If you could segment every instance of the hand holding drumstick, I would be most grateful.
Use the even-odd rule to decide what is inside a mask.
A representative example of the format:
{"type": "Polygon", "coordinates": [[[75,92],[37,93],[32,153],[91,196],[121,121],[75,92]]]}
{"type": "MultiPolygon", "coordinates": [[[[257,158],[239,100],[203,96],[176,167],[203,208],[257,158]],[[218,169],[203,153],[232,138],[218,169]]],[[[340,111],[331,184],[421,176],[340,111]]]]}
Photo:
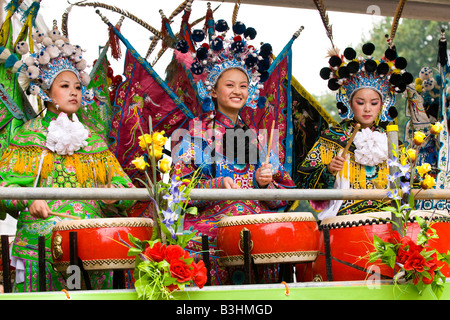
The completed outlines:
{"type": "Polygon", "coordinates": [[[346,147],[345,148],[341,154],[339,154],[333,158],[328,166],[328,171],[334,175],[338,172],[342,170],[344,165],[347,154],[350,147],[356,134],[359,130],[360,128],[360,124],[358,123],[357,122],[350,138],[347,143],[346,147]]]}
{"type": "MultiPolygon", "coordinates": [[[[107,175],[107,185],[104,187],[109,188],[113,187],[111,183],[112,179],[112,175],[111,170],[108,170],[107,175]]],[[[113,204],[117,202],[117,200],[101,200],[103,203],[108,204],[113,204]]]]}

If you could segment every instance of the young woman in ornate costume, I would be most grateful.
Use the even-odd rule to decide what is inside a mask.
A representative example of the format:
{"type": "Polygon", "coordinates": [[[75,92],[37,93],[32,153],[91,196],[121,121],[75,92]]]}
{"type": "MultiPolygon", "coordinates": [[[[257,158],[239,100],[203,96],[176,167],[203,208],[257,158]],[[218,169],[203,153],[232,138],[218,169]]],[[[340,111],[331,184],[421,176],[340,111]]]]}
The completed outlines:
{"type": "MultiPolygon", "coordinates": [[[[330,66],[322,69],[320,74],[322,78],[328,80],[328,85],[331,90],[337,90],[336,98],[340,116],[344,119],[339,126],[330,128],[324,131],[303,162],[298,169],[300,176],[298,187],[303,188],[322,188],[363,189],[386,188],[387,184],[387,176],[389,172],[387,164],[388,154],[388,142],[385,129],[378,124],[393,121],[397,114],[395,107],[395,94],[402,92],[406,89],[406,85],[413,81],[412,75],[404,71],[406,60],[397,56],[395,49],[387,48],[384,58],[376,60],[371,56],[375,48],[373,44],[369,43],[363,46],[363,52],[366,57],[361,56],[357,57],[356,50],[347,47],[343,55],[332,55],[329,61],[330,66]],[[355,129],[357,122],[361,128],[356,135],[344,159],[342,153],[355,129]]],[[[330,216],[352,214],[379,210],[380,202],[369,200],[347,200],[343,201],[323,201],[311,202],[312,207],[319,212],[318,217],[322,219],[330,216]]]]}
{"type": "MultiPolygon", "coordinates": [[[[102,138],[89,130],[78,120],[76,113],[80,107],[89,103],[86,87],[90,78],[83,70],[86,64],[81,55],[82,51],[78,46],[73,46],[59,34],[58,29],[53,29],[48,37],[44,37],[43,41],[38,43],[39,48],[27,58],[19,69],[19,81],[24,90],[40,96],[47,108],[44,116],[26,122],[12,139],[10,145],[0,160],[0,187],[81,188],[107,187],[109,172],[111,177],[111,188],[129,188],[134,186],[102,138]]],[[[132,205],[133,201],[61,200],[1,200],[0,205],[0,217],[9,214],[17,218],[17,231],[12,250],[12,264],[16,269],[14,292],[38,291],[38,236],[46,236],[46,290],[61,290],[66,288],[64,276],[54,271],[51,264],[52,258],[50,247],[53,226],[63,218],[50,214],[54,212],[78,217],[85,219],[120,216],[125,215],[125,210],[132,205]]],[[[95,272],[90,275],[92,289],[112,288],[111,272],[95,272]]]]}
{"type": "MultiPolygon", "coordinates": [[[[192,177],[199,170],[199,187],[219,189],[230,188],[234,189],[267,188],[291,188],[295,185],[274,154],[271,154],[269,163],[265,164],[265,152],[260,144],[257,130],[244,123],[239,114],[243,107],[256,102],[258,98],[257,91],[260,87],[261,79],[256,70],[257,54],[240,35],[245,33],[245,27],[240,34],[236,34],[238,25],[232,26],[236,36],[229,40],[221,33],[228,30],[225,20],[217,20],[215,30],[221,32],[219,36],[215,36],[209,45],[209,53],[202,64],[201,51],[197,51],[197,59],[192,65],[191,70],[199,75],[205,69],[207,76],[205,82],[197,83],[203,100],[203,114],[190,122],[187,133],[178,147],[175,160],[174,173],[183,179],[192,177]]],[[[249,215],[282,210],[288,203],[284,201],[243,201],[220,200],[216,201],[198,201],[194,203],[199,209],[198,215],[186,215],[183,229],[197,231],[197,236],[208,235],[211,257],[211,276],[212,284],[240,284],[243,279],[243,271],[236,269],[228,270],[220,266],[216,245],[217,224],[223,216],[249,215]]],[[[276,268],[266,267],[265,281],[278,281],[276,268]]],[[[201,242],[198,238],[190,242],[189,248],[201,256],[201,242]]]]}

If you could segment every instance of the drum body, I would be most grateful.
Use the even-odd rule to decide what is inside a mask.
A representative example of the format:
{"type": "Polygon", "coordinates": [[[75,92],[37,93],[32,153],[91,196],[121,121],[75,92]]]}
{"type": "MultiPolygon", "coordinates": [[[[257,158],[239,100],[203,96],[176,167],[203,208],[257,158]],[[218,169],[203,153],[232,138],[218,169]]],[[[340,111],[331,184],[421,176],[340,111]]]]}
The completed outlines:
{"type": "Polygon", "coordinates": [[[152,219],[146,218],[104,218],[102,219],[66,220],[58,222],[54,227],[52,235],[51,248],[54,267],[59,271],[65,271],[70,263],[70,232],[77,232],[77,248],[78,256],[81,260],[85,270],[116,270],[133,269],[135,260],[134,256],[127,256],[129,247],[119,241],[122,240],[129,244],[128,233],[141,240],[150,240],[152,233],[152,219]]]}
{"type": "MultiPolygon", "coordinates": [[[[390,212],[375,212],[343,216],[338,216],[324,219],[320,224],[319,257],[310,265],[296,265],[297,281],[356,281],[374,279],[391,279],[394,275],[394,271],[379,261],[369,264],[368,259],[370,253],[375,251],[373,240],[375,235],[384,241],[388,240],[392,231],[392,223],[385,221],[392,218],[390,212]],[[329,268],[327,273],[327,259],[329,268]]],[[[431,240],[429,244],[440,252],[447,252],[450,247],[450,237],[449,232],[450,225],[448,218],[438,218],[438,215],[434,215],[432,228],[436,229],[440,239],[431,240]]],[[[414,220],[410,219],[407,235],[415,241],[420,228],[414,220]]],[[[412,211],[411,216],[419,215],[429,220],[431,216],[431,212],[417,211],[412,211]]],[[[446,265],[441,271],[448,277],[450,273],[446,265]]]]}
{"type": "Polygon", "coordinates": [[[217,245],[220,257],[220,263],[225,266],[236,266],[244,264],[243,239],[242,235],[244,230],[250,230],[250,252],[255,264],[288,263],[308,262],[313,261],[317,258],[319,234],[318,225],[315,218],[311,213],[303,212],[290,212],[288,213],[272,213],[252,215],[229,217],[222,218],[218,225],[217,245]]]}

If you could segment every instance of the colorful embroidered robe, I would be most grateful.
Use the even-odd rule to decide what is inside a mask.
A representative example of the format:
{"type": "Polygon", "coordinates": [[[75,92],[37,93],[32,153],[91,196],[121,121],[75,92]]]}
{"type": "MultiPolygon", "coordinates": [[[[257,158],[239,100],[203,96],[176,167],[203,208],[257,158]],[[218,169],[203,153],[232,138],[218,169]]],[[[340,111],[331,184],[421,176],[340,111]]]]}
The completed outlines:
{"type": "MultiPolygon", "coordinates": [[[[63,188],[104,187],[107,183],[107,171],[111,171],[111,184],[116,188],[132,188],[133,184],[109,150],[103,139],[96,134],[90,133],[87,146],[77,151],[71,156],[62,156],[52,152],[46,148],[46,137],[50,121],[56,119],[57,115],[47,111],[45,118],[36,118],[25,123],[14,138],[0,160],[0,187],[24,187],[63,188]]],[[[17,218],[17,231],[12,250],[12,258],[22,260],[25,266],[25,272],[23,286],[23,291],[38,291],[37,271],[38,251],[38,236],[46,236],[47,280],[47,290],[61,290],[64,286],[62,277],[54,272],[50,264],[52,260],[50,249],[50,244],[53,226],[63,218],[52,216],[46,219],[38,219],[31,216],[27,210],[33,200],[0,200],[0,218],[4,218],[7,213],[17,218]]],[[[80,217],[85,219],[120,216],[126,215],[125,210],[132,205],[134,201],[119,201],[112,205],[106,205],[100,200],[49,200],[48,205],[53,212],[62,213],[80,217]]],[[[104,275],[100,275],[93,287],[110,286],[104,275]]]]}
{"type": "MultiPolygon", "coordinates": [[[[190,121],[188,129],[183,136],[182,141],[176,149],[176,158],[173,172],[182,178],[191,178],[196,171],[200,169],[197,188],[210,188],[219,189],[223,188],[224,177],[230,177],[243,189],[259,188],[255,176],[255,172],[261,165],[260,159],[265,160],[265,151],[260,147],[259,152],[251,148],[261,141],[261,136],[255,133],[248,149],[253,150],[248,157],[246,163],[242,160],[231,161],[226,146],[224,137],[227,133],[227,129],[245,126],[240,118],[237,124],[219,111],[212,111],[190,121]],[[261,156],[254,156],[255,151],[261,156]]],[[[217,265],[218,255],[215,251],[216,247],[217,224],[222,217],[265,213],[281,211],[287,206],[287,201],[221,200],[215,201],[196,201],[191,204],[198,206],[198,216],[186,215],[184,222],[184,230],[197,231],[197,236],[208,235],[211,250],[212,266],[212,281],[216,284],[225,284],[229,281],[226,270],[217,265]]],[[[273,182],[268,185],[267,189],[284,188],[294,188],[295,184],[279,162],[272,152],[270,160],[274,174],[273,182]]],[[[198,238],[190,243],[190,249],[197,253],[201,251],[201,240],[198,238]]],[[[239,283],[240,272],[233,276],[233,283],[239,283]]],[[[237,142],[238,146],[244,144],[244,140],[242,136],[237,142]]]]}
{"type": "MultiPolygon", "coordinates": [[[[324,130],[318,140],[298,168],[299,179],[297,184],[300,189],[333,189],[337,177],[328,171],[327,166],[340,150],[344,149],[354,129],[355,121],[344,120],[340,126],[334,126],[324,130]]],[[[389,173],[386,160],[376,166],[367,166],[356,163],[354,154],[355,148],[353,143],[349,150],[350,161],[346,162],[343,171],[336,173],[349,180],[350,184],[350,189],[362,189],[387,188],[387,176],[389,173]]],[[[338,215],[354,214],[372,211],[380,211],[381,202],[372,200],[344,200],[337,214],[338,215]]],[[[320,212],[328,203],[328,201],[311,201],[312,208],[320,212]]],[[[375,125],[372,129],[381,132],[385,130],[375,125]]]]}

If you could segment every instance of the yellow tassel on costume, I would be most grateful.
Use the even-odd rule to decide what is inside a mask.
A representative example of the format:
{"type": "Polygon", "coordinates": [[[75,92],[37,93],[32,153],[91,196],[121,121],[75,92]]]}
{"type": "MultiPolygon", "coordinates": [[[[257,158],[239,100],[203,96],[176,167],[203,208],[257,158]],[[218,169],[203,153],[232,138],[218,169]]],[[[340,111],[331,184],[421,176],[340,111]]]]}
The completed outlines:
{"type": "Polygon", "coordinates": [[[107,174],[109,170],[112,177],[124,175],[120,164],[115,158],[111,158],[109,152],[105,151],[94,154],[75,154],[71,156],[59,156],[56,154],[38,147],[16,147],[12,146],[4,152],[0,161],[0,166],[7,168],[11,168],[12,171],[18,174],[24,174],[36,176],[39,174],[39,166],[41,163],[40,173],[40,177],[45,180],[53,177],[51,176],[55,169],[55,162],[58,160],[63,167],[71,167],[75,172],[78,184],[82,186],[87,185],[105,185],[107,182],[107,174]],[[41,161],[42,155],[44,157],[41,161]]]}

